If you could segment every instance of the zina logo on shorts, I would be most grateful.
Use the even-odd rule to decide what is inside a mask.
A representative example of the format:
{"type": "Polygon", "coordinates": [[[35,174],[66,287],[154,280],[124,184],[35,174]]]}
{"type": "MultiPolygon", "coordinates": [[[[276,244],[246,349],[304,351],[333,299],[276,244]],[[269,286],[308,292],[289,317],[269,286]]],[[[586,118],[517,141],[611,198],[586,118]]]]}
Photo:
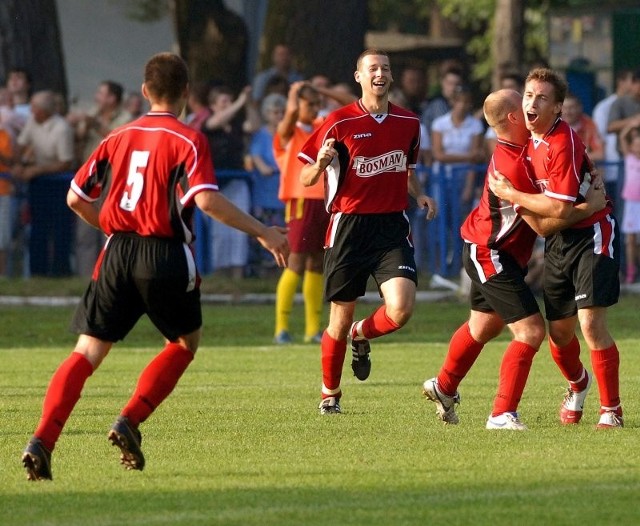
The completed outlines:
{"type": "Polygon", "coordinates": [[[395,150],[373,158],[369,158],[360,156],[354,158],[354,168],[358,176],[363,177],[371,177],[386,172],[398,172],[406,170],[406,155],[400,150],[395,150]]]}

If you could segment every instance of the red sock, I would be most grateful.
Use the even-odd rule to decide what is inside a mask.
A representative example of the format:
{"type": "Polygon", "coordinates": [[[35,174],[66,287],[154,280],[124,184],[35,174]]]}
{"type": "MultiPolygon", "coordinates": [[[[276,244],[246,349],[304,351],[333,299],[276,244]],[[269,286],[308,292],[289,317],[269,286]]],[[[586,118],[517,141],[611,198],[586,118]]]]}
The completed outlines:
{"type": "Polygon", "coordinates": [[[531,367],[533,359],[538,349],[532,347],[524,342],[512,341],[507,348],[503,357],[500,370],[498,390],[494,402],[492,416],[496,416],[506,412],[515,412],[522,396],[531,367]]]}
{"type": "Polygon", "coordinates": [[[339,398],[341,394],[340,387],[341,376],[345,357],[347,344],[346,340],[336,340],[329,336],[327,331],[323,331],[321,344],[322,360],[323,383],[322,392],[322,398],[326,398],[331,396],[335,396],[339,398]]]}
{"type": "Polygon", "coordinates": [[[566,380],[570,382],[572,390],[577,391],[581,391],[585,389],[587,384],[587,378],[584,372],[584,368],[580,358],[580,344],[575,334],[573,338],[565,347],[558,347],[549,337],[549,344],[552,357],[566,380]]]}
{"type": "Polygon", "coordinates": [[[365,339],[373,339],[393,332],[399,329],[401,327],[388,317],[386,313],[386,306],[384,304],[368,317],[362,321],[361,331],[365,339]]]}
{"type": "Polygon", "coordinates": [[[148,417],[172,391],[194,357],[193,353],[181,345],[174,343],[169,343],[147,366],[142,372],[133,395],[123,410],[121,414],[129,420],[132,425],[136,427],[147,419],[148,417]]]}
{"type": "Polygon", "coordinates": [[[84,355],[73,351],[60,365],[51,379],[44,400],[42,414],[40,421],[34,435],[42,441],[46,448],[52,451],[67,420],[80,397],[84,385],[87,379],[93,372],[93,367],[84,355]]]}
{"type": "Polygon", "coordinates": [[[619,389],[619,365],[620,361],[617,347],[614,343],[611,347],[601,350],[591,350],[591,358],[594,374],[597,380],[600,396],[600,402],[602,407],[613,409],[617,408],[620,404],[619,389]]]}
{"type": "Polygon", "coordinates": [[[443,393],[450,396],[454,395],[459,385],[473,365],[485,345],[474,340],[470,333],[468,322],[466,322],[455,332],[450,341],[448,352],[443,365],[437,378],[438,386],[443,393]]]}

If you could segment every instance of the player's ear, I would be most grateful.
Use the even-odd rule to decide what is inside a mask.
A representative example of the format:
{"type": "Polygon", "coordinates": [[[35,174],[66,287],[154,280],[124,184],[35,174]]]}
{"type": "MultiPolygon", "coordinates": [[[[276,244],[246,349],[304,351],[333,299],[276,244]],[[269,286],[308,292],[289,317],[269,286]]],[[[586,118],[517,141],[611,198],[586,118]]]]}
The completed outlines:
{"type": "Polygon", "coordinates": [[[360,77],[359,71],[357,69],[354,73],[354,78],[357,83],[359,83],[360,77]]]}

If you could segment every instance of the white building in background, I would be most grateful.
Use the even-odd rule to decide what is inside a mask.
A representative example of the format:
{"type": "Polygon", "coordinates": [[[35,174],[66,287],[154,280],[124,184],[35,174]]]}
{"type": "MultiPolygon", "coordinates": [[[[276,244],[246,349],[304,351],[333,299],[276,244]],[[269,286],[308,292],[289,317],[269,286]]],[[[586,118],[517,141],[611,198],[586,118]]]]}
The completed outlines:
{"type": "MultiPolygon", "coordinates": [[[[127,91],[139,91],[142,77],[142,69],[147,59],[155,53],[163,51],[176,51],[173,23],[169,16],[157,22],[138,22],[125,17],[125,3],[112,0],[57,0],[58,12],[66,70],[69,101],[82,107],[91,106],[96,87],[103,80],[111,80],[121,83],[127,91]]],[[[248,70],[250,79],[255,66],[259,41],[268,0],[226,0],[225,5],[245,18],[248,28],[250,41],[248,57],[248,70]]]]}
{"type": "Polygon", "coordinates": [[[85,108],[92,104],[95,90],[102,80],[111,80],[121,83],[126,91],[140,91],[144,63],[154,53],[174,50],[174,36],[172,24],[169,18],[156,22],[142,23],[126,18],[123,4],[109,0],[57,0],[58,13],[66,71],[69,101],[85,108]]]}

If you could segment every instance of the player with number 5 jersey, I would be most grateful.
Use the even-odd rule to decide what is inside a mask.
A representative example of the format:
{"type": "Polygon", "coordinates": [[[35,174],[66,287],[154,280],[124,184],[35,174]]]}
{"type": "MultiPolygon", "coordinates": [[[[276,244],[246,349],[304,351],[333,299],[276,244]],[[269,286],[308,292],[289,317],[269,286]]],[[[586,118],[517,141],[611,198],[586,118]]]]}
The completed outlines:
{"type": "Polygon", "coordinates": [[[80,335],[74,350],[55,371],[46,392],[40,421],[21,458],[29,480],[52,480],[51,454],[67,420],[80,397],[85,383],[106,357],[114,343],[124,338],[144,313],[165,338],[164,348],[142,371],[133,394],[108,432],[108,438],[120,451],[120,461],[127,469],[142,470],[145,464],[139,427],[172,391],[192,360],[200,342],[202,318],[198,277],[190,244],[193,240],[192,220],[196,205],[211,217],[254,236],[274,257],[280,266],[285,266],[288,253],[286,229],[266,226],[238,209],[218,191],[208,144],[203,135],[180,122],[177,117],[184,109],[188,94],[188,71],[184,60],[172,53],[159,53],[146,63],[142,93],[151,103],[151,110],[146,116],[115,130],[105,138],[76,174],[67,196],[67,203],[79,217],[109,236],[95,266],[92,279],[75,313],[71,328],[80,335]]]}

